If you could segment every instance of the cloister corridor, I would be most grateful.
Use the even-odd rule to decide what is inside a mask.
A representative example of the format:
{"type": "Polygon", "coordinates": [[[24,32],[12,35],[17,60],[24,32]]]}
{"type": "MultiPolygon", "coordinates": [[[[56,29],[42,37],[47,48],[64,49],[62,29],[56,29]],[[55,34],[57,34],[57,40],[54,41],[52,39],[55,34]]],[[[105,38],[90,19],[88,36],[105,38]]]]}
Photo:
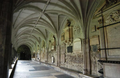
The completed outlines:
{"type": "Polygon", "coordinates": [[[120,0],[0,0],[0,78],[120,78],[120,0]]]}

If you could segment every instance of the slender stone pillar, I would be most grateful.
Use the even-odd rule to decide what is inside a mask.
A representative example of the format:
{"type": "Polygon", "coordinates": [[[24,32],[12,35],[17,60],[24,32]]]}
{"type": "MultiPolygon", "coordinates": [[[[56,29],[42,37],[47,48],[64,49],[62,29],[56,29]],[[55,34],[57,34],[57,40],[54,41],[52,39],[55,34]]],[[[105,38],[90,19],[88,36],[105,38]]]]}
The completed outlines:
{"type": "Polygon", "coordinates": [[[11,64],[12,66],[12,60],[13,62],[12,57],[12,44],[10,44],[10,45],[9,49],[10,47],[9,52],[9,69],[13,68],[12,67],[11,64]]]}
{"type": "Polygon", "coordinates": [[[57,45],[57,50],[56,48],[57,54],[57,66],[59,67],[61,63],[61,57],[60,59],[61,55],[61,49],[60,45],[57,45]]]}
{"type": "Polygon", "coordinates": [[[86,53],[87,57],[87,74],[90,75],[91,75],[91,55],[90,50],[90,46],[89,42],[90,44],[89,39],[86,39],[86,49],[87,55],[86,53]]]}
{"type": "Polygon", "coordinates": [[[84,66],[83,70],[83,74],[87,74],[87,56],[86,47],[86,43],[84,38],[82,41],[83,51],[84,53],[83,58],[84,66]]]}
{"type": "Polygon", "coordinates": [[[15,56],[15,52],[13,47],[12,50],[11,55],[12,63],[13,63],[15,56]]]}
{"type": "Polygon", "coordinates": [[[40,50],[40,63],[42,59],[41,52],[42,54],[42,50],[40,50]]]}
{"type": "Polygon", "coordinates": [[[13,7],[12,8],[13,4],[13,1],[11,0],[1,0],[0,9],[0,78],[8,78],[9,66],[9,65],[10,49],[11,51],[10,47],[11,49],[11,31],[12,23],[12,19],[13,9],[12,11],[13,7]]]}
{"type": "Polygon", "coordinates": [[[82,42],[82,48],[84,53],[83,56],[83,61],[84,65],[83,70],[83,74],[88,74],[89,75],[91,70],[90,67],[90,57],[89,48],[90,50],[89,45],[89,39],[83,39],[82,42]]]}
{"type": "Polygon", "coordinates": [[[48,63],[48,56],[49,48],[47,46],[46,51],[46,63],[48,63]]]}
{"type": "Polygon", "coordinates": [[[38,58],[37,55],[38,54],[36,50],[35,55],[35,60],[37,61],[38,58]]]}
{"type": "Polygon", "coordinates": [[[12,51],[13,55],[13,59],[15,59],[15,57],[18,57],[17,52],[14,47],[13,49],[13,53],[12,51]]]}

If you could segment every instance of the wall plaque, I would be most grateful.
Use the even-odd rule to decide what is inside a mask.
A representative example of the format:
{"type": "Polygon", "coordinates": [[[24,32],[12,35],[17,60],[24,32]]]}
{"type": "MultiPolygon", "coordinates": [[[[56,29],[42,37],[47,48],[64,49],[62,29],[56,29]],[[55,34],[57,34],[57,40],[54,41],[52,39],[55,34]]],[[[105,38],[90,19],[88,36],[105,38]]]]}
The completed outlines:
{"type": "Polygon", "coordinates": [[[76,52],[81,52],[81,41],[78,37],[78,39],[75,39],[73,45],[73,51],[76,52]]]}
{"type": "Polygon", "coordinates": [[[99,44],[99,36],[95,36],[91,38],[90,39],[90,45],[94,45],[99,44]]]}
{"type": "MultiPolygon", "coordinates": [[[[111,48],[113,48],[120,47],[120,26],[118,25],[116,26],[110,26],[106,28],[107,30],[107,38],[108,42],[107,40],[108,44],[107,42],[108,46],[106,47],[111,48]]],[[[120,49],[110,49],[109,51],[109,55],[116,55],[114,56],[118,55],[117,56],[119,55],[120,57],[120,49]]]]}

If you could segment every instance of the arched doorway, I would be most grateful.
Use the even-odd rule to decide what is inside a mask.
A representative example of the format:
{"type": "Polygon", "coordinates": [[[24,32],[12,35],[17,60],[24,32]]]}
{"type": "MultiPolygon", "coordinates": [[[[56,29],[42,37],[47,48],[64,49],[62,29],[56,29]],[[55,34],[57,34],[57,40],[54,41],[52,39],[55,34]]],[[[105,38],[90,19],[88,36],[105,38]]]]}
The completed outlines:
{"type": "Polygon", "coordinates": [[[17,53],[19,57],[19,60],[31,60],[31,52],[29,48],[29,47],[26,46],[26,45],[22,45],[18,48],[17,53]]]}

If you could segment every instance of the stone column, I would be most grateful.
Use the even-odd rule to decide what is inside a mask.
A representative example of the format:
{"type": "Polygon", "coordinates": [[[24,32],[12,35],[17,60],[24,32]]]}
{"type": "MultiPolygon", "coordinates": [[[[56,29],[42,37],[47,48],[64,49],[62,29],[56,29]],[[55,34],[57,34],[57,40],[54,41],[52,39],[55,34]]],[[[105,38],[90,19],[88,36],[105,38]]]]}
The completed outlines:
{"type": "Polygon", "coordinates": [[[66,49],[66,44],[63,44],[61,47],[61,64],[64,64],[65,62],[66,49]]]}
{"type": "Polygon", "coordinates": [[[37,62],[38,57],[37,59],[37,54],[38,54],[36,50],[35,55],[35,59],[37,62]]]}
{"type": "Polygon", "coordinates": [[[15,59],[15,57],[18,57],[17,50],[16,52],[15,48],[13,48],[13,59],[15,59]]]}
{"type": "Polygon", "coordinates": [[[83,61],[84,65],[83,70],[83,74],[88,74],[89,76],[90,72],[90,58],[89,54],[90,56],[89,49],[90,49],[89,46],[89,39],[83,39],[82,42],[82,48],[84,53],[83,56],[83,61]]]}
{"type": "Polygon", "coordinates": [[[15,52],[13,47],[12,49],[11,56],[12,60],[12,64],[15,58],[15,52]]]}
{"type": "Polygon", "coordinates": [[[47,46],[46,51],[46,63],[48,63],[48,56],[49,48],[47,46]]]}
{"type": "Polygon", "coordinates": [[[41,54],[42,50],[40,50],[40,63],[42,59],[41,57],[41,54]]]}
{"type": "Polygon", "coordinates": [[[9,64],[10,51],[11,49],[10,50],[11,46],[11,31],[12,23],[12,19],[13,9],[12,11],[13,7],[13,1],[11,0],[1,0],[0,7],[0,78],[8,78],[9,64]]]}
{"type": "Polygon", "coordinates": [[[86,39],[86,49],[87,55],[86,53],[87,57],[87,74],[90,75],[91,75],[91,59],[90,46],[90,40],[88,39],[86,39]]]}
{"type": "Polygon", "coordinates": [[[59,67],[61,63],[61,57],[60,59],[61,55],[61,49],[60,45],[57,45],[57,50],[56,48],[57,54],[57,66],[59,67]]]}
{"type": "Polygon", "coordinates": [[[9,52],[9,69],[13,68],[12,67],[11,64],[12,66],[12,60],[13,62],[12,57],[12,44],[10,44],[10,45],[9,49],[10,47],[9,52]]]}
{"type": "Polygon", "coordinates": [[[87,40],[83,39],[82,42],[82,48],[84,53],[83,56],[84,67],[83,68],[83,74],[87,74],[87,57],[86,46],[86,42],[85,41],[87,40]]]}

